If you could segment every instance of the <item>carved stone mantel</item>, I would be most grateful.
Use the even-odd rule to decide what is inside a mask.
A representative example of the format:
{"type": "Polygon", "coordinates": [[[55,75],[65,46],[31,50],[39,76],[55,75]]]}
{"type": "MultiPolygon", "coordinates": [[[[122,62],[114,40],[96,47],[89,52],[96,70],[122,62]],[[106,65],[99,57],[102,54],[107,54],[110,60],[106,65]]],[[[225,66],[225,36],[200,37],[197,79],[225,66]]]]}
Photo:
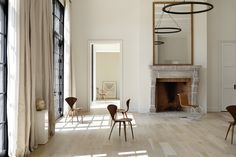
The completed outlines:
{"type": "Polygon", "coordinates": [[[157,78],[191,78],[192,82],[191,87],[191,100],[190,100],[192,104],[197,104],[198,93],[199,79],[199,72],[201,67],[200,65],[184,66],[179,66],[173,65],[175,66],[150,66],[152,72],[151,75],[152,80],[151,83],[151,101],[150,112],[156,112],[155,102],[156,82],[157,78]]]}

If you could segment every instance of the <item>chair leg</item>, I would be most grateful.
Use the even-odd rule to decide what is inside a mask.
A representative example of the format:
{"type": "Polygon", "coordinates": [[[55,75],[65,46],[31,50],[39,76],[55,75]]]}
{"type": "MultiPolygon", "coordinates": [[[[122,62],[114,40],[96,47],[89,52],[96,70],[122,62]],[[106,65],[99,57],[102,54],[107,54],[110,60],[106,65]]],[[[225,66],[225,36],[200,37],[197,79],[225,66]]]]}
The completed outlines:
{"type": "Polygon", "coordinates": [[[127,142],[126,129],[126,122],[123,122],[124,128],[125,141],[127,142]]]}
{"type": "Polygon", "coordinates": [[[128,118],[127,113],[126,111],[125,114],[126,118],[128,118]]]}
{"type": "Polygon", "coordinates": [[[129,122],[131,128],[132,136],[133,140],[134,138],[133,129],[132,124],[133,123],[129,122]]]}
{"type": "Polygon", "coordinates": [[[125,112],[121,112],[123,116],[123,118],[125,118],[124,113],[125,112]]]}
{"type": "Polygon", "coordinates": [[[233,144],[233,140],[234,130],[234,126],[236,125],[233,125],[232,128],[232,135],[231,140],[231,144],[233,144]]]}
{"type": "Polygon", "coordinates": [[[72,123],[73,125],[73,121],[74,111],[72,111],[72,123]]]}
{"type": "Polygon", "coordinates": [[[69,115],[70,109],[67,113],[67,115],[65,121],[65,123],[69,115]]]}
{"type": "Polygon", "coordinates": [[[83,115],[81,113],[81,121],[83,124],[83,115]]]}
{"type": "Polygon", "coordinates": [[[78,122],[79,122],[78,117],[79,111],[76,111],[77,121],[78,122]]]}
{"type": "Polygon", "coordinates": [[[114,122],[109,135],[109,139],[110,141],[110,137],[112,132],[115,125],[115,122],[114,122]]]}
{"type": "Polygon", "coordinates": [[[121,127],[121,122],[119,122],[119,135],[120,137],[121,127]]]}
{"type": "Polygon", "coordinates": [[[226,140],[231,127],[231,124],[230,124],[227,131],[225,139],[226,140]]]}
{"type": "Polygon", "coordinates": [[[112,127],[113,120],[111,118],[110,126],[112,127]]]}

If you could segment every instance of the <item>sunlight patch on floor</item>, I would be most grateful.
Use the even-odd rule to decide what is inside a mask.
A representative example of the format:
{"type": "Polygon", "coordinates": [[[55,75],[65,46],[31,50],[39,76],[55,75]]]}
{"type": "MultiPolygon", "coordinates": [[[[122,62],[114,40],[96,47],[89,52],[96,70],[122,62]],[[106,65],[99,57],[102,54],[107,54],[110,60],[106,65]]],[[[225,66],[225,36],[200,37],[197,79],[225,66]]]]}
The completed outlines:
{"type": "MultiPolygon", "coordinates": [[[[68,118],[66,122],[64,117],[57,121],[55,131],[58,132],[74,131],[91,130],[106,129],[110,129],[111,127],[111,120],[110,115],[85,115],[83,119],[83,121],[79,116],[79,121],[75,120],[74,120],[72,124],[72,119],[70,118],[68,118]]],[[[130,112],[128,115],[128,117],[133,119],[132,123],[134,128],[135,126],[136,128],[136,123],[134,117],[130,112]]],[[[122,118],[124,117],[121,115],[117,115],[117,119],[122,118]]],[[[117,126],[118,128],[118,125],[117,126]]]]}
{"type": "Polygon", "coordinates": [[[96,154],[92,155],[87,155],[77,156],[73,156],[76,157],[104,157],[108,155],[106,154],[96,154]]]}
{"type": "Polygon", "coordinates": [[[100,100],[92,102],[91,107],[89,108],[93,109],[97,109],[108,108],[106,107],[110,104],[113,104],[117,106],[119,109],[120,107],[120,100],[111,100],[107,99],[109,100],[100,100]]]}
{"type": "MultiPolygon", "coordinates": [[[[127,157],[148,157],[147,151],[145,150],[138,150],[140,151],[134,151],[122,152],[116,153],[120,156],[127,157]]],[[[96,154],[92,155],[86,155],[72,156],[75,157],[104,157],[109,155],[109,156],[112,154],[96,154]]]]}

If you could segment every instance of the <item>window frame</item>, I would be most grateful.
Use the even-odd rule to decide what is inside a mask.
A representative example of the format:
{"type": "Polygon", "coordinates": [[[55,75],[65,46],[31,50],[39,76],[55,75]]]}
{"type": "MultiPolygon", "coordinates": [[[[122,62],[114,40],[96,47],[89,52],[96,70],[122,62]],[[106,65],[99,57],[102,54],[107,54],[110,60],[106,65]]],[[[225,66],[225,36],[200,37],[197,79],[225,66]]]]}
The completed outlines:
{"type": "MultiPolygon", "coordinates": [[[[2,49],[3,51],[1,55],[3,56],[2,60],[0,60],[0,67],[1,67],[3,71],[2,73],[3,75],[2,82],[0,82],[0,86],[2,86],[3,91],[0,91],[0,96],[3,96],[3,102],[2,106],[3,116],[2,114],[3,121],[0,121],[0,128],[4,129],[3,130],[3,136],[2,138],[0,134],[0,137],[3,142],[3,145],[1,146],[0,147],[4,147],[2,148],[4,149],[0,150],[0,157],[4,157],[7,156],[8,152],[8,132],[7,113],[7,35],[8,13],[8,0],[0,0],[0,8],[3,9],[3,14],[4,12],[3,19],[3,23],[0,23],[1,24],[3,29],[1,30],[0,31],[0,38],[3,38],[3,44],[0,44],[5,48],[0,48],[0,54],[1,52],[2,49]]],[[[0,42],[2,42],[1,39],[0,42]]]]}
{"type": "MultiPolygon", "coordinates": [[[[53,45],[54,71],[54,102],[59,103],[58,106],[58,110],[57,108],[55,108],[55,113],[56,119],[62,116],[63,116],[64,106],[64,25],[64,19],[65,9],[64,7],[59,0],[53,0],[53,45]],[[58,76],[55,75],[55,73],[56,67],[55,69],[56,64],[59,64],[58,65],[58,76]],[[57,33],[56,23],[55,20],[58,20],[58,24],[57,26],[59,29],[57,33]],[[58,90],[60,91],[57,91],[56,87],[56,83],[59,82],[59,84],[58,90]],[[58,48],[59,52],[56,54],[56,50],[55,47],[58,46],[58,48]],[[55,101],[55,98],[58,94],[58,101],[55,101]],[[57,55],[58,58],[57,63],[56,62],[55,64],[56,56],[57,55]],[[58,40],[58,45],[55,42],[55,40],[58,40]],[[56,115],[59,114],[59,116],[56,115]]],[[[57,104],[53,105],[56,107],[57,106],[57,104]]]]}

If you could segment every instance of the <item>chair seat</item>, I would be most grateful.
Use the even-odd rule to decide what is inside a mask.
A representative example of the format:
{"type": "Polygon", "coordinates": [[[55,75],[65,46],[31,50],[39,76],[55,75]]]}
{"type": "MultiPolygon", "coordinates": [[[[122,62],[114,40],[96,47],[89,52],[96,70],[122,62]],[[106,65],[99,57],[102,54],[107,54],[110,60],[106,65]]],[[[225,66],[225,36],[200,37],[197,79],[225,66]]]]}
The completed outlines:
{"type": "Polygon", "coordinates": [[[73,108],[74,111],[79,111],[83,109],[80,108],[73,108]]]}
{"type": "Polygon", "coordinates": [[[182,105],[183,108],[184,106],[187,107],[191,107],[196,108],[200,106],[197,105],[182,105]]]}
{"type": "Polygon", "coordinates": [[[125,112],[125,109],[117,109],[117,112],[125,112]]]}
{"type": "Polygon", "coordinates": [[[236,125],[236,122],[229,121],[230,124],[232,125],[236,125]]]}
{"type": "Polygon", "coordinates": [[[120,118],[122,119],[117,119],[114,121],[119,122],[131,122],[133,120],[130,118],[120,118]]]}

